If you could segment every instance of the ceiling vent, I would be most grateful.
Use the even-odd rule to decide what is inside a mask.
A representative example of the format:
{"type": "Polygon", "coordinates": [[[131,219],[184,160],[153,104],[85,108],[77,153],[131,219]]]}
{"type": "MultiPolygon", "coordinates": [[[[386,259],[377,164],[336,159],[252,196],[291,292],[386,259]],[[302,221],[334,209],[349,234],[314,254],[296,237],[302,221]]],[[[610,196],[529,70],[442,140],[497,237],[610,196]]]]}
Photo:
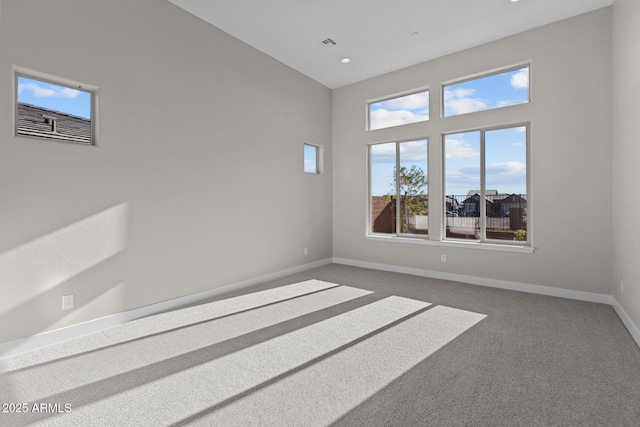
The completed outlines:
{"type": "Polygon", "coordinates": [[[330,38],[328,38],[320,42],[324,47],[331,47],[336,45],[337,43],[333,40],[330,38]]]}

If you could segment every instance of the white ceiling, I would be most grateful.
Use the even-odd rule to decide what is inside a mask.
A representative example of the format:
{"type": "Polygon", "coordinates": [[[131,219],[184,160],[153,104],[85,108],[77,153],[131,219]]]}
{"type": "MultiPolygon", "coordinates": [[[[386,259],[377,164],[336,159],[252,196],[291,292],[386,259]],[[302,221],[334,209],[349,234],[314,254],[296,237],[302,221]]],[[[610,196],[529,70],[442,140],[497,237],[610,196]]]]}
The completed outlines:
{"type": "Polygon", "coordinates": [[[332,89],[409,66],[547,24],[611,5],[613,0],[487,0],[168,0],[173,3],[261,51],[332,89]],[[336,46],[326,47],[320,42],[328,38],[335,40],[336,46]],[[339,61],[344,57],[351,57],[351,62],[345,65],[339,61]]]}

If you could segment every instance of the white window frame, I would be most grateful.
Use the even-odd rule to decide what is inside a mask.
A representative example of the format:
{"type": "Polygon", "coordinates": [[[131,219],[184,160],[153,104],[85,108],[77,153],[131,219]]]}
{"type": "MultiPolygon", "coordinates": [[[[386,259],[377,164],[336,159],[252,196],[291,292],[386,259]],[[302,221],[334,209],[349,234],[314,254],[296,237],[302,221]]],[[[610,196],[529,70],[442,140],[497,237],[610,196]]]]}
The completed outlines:
{"type": "Polygon", "coordinates": [[[467,129],[460,131],[450,131],[442,134],[442,168],[441,181],[443,198],[442,202],[441,219],[442,228],[441,231],[442,240],[449,242],[458,242],[466,244],[487,245],[501,245],[523,247],[531,247],[531,229],[530,225],[531,199],[530,155],[531,145],[530,141],[531,129],[531,121],[505,124],[498,126],[490,126],[471,129],[467,129]],[[486,199],[486,187],[485,136],[486,132],[506,129],[517,128],[519,127],[525,127],[526,143],[526,180],[527,202],[527,232],[526,241],[512,241],[496,239],[488,239],[486,236],[487,228],[486,203],[482,202],[486,199]],[[446,160],[445,162],[446,151],[445,144],[446,136],[458,134],[468,132],[480,132],[480,192],[479,201],[480,215],[479,219],[480,223],[480,238],[473,240],[469,239],[449,238],[446,237],[446,196],[445,190],[446,160]]]}
{"type": "MultiPolygon", "coordinates": [[[[372,196],[371,155],[371,148],[376,145],[389,144],[395,144],[395,169],[397,174],[401,167],[400,145],[409,142],[426,140],[429,146],[429,138],[425,136],[419,136],[414,138],[402,139],[372,143],[367,145],[367,228],[367,236],[381,236],[384,238],[405,238],[410,239],[425,240],[429,238],[428,229],[426,234],[421,234],[403,233],[400,231],[401,209],[400,203],[396,203],[395,212],[396,218],[395,233],[374,233],[372,230],[373,226],[372,221],[372,207],[371,200],[372,196]]],[[[399,181],[394,177],[396,184],[396,200],[399,200],[399,191],[400,185],[399,181]]],[[[427,198],[429,195],[429,180],[430,173],[427,167],[427,198]]],[[[426,161],[428,162],[428,153],[426,161]]]]}
{"type": "Polygon", "coordinates": [[[322,146],[308,142],[303,143],[303,169],[304,173],[312,175],[317,175],[325,173],[323,168],[324,162],[324,151],[322,146]],[[304,152],[306,147],[311,147],[315,149],[316,159],[315,172],[307,171],[305,165],[307,159],[304,152]]]}
{"type": "MultiPolygon", "coordinates": [[[[366,147],[366,177],[367,181],[366,214],[364,236],[366,240],[473,249],[481,250],[531,253],[535,252],[534,241],[534,220],[531,159],[532,134],[531,105],[533,101],[533,61],[527,60],[510,65],[482,71],[466,77],[440,81],[438,102],[429,102],[429,120],[412,123],[411,130],[405,128],[409,124],[376,129],[374,135],[380,130],[385,137],[381,140],[375,141],[371,138],[366,147]],[[527,235],[526,242],[491,239],[479,241],[447,239],[445,232],[446,223],[444,218],[440,218],[437,209],[445,217],[446,197],[444,190],[445,181],[444,142],[445,135],[481,130],[486,131],[526,125],[527,141],[526,153],[527,187],[527,235]],[[428,150],[430,158],[428,171],[429,195],[435,196],[437,191],[441,191],[442,200],[430,198],[435,204],[429,206],[429,236],[379,233],[372,233],[371,186],[371,169],[370,146],[387,142],[400,142],[423,138],[435,142],[429,145],[436,148],[428,150]],[[529,68],[528,102],[516,104],[450,116],[444,116],[444,90],[446,86],[474,80],[524,68],[529,68]],[[439,144],[435,143],[439,138],[443,141],[439,144]],[[441,206],[434,205],[441,202],[441,206]]],[[[366,125],[365,131],[370,131],[370,105],[408,95],[428,91],[430,95],[430,101],[434,101],[434,86],[426,86],[393,95],[373,99],[365,102],[366,125]]]]}
{"type": "Polygon", "coordinates": [[[507,108],[519,105],[528,104],[532,102],[531,80],[532,82],[531,73],[532,66],[530,62],[525,62],[525,63],[484,72],[465,77],[447,81],[441,83],[440,88],[440,117],[443,119],[462,116],[507,108]],[[445,116],[445,89],[449,86],[460,84],[498,75],[521,69],[528,68],[529,81],[528,84],[527,95],[528,101],[523,103],[493,107],[491,108],[453,115],[445,116]]]}
{"type": "Polygon", "coordinates": [[[371,100],[366,102],[366,131],[379,131],[384,129],[388,129],[420,123],[428,122],[431,117],[431,106],[430,99],[431,93],[429,87],[425,87],[416,89],[405,92],[371,100]],[[427,119],[414,122],[407,123],[371,129],[371,107],[372,105],[418,94],[427,92],[427,98],[429,101],[428,109],[429,115],[427,119]]]}
{"type": "Polygon", "coordinates": [[[98,147],[98,127],[97,123],[98,97],[98,87],[93,85],[82,83],[68,79],[21,67],[13,66],[13,73],[14,88],[13,93],[13,102],[14,126],[13,135],[17,137],[57,142],[65,142],[85,146],[98,147]],[[88,143],[79,140],[32,135],[26,135],[18,132],[18,81],[19,77],[37,80],[42,82],[82,91],[90,94],[90,140],[88,143]]]}

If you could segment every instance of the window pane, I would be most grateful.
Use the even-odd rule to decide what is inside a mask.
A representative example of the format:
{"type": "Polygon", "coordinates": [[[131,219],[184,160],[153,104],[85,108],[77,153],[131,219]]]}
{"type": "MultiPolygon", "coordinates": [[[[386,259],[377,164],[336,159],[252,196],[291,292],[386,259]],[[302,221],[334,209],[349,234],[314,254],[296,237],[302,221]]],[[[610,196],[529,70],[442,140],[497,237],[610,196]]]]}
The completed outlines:
{"type": "Polygon", "coordinates": [[[480,131],[445,135],[445,217],[446,237],[451,238],[471,239],[476,240],[480,238],[480,190],[481,186],[480,171],[480,131]]]}
{"type": "Polygon", "coordinates": [[[37,137],[89,144],[92,144],[91,108],[92,102],[91,97],[93,93],[62,85],[55,84],[28,77],[17,76],[17,104],[16,108],[17,124],[16,134],[37,137]]]}
{"type": "Polygon", "coordinates": [[[318,147],[308,144],[304,144],[304,172],[308,173],[317,174],[318,172],[318,147]]]}
{"type": "Polygon", "coordinates": [[[400,219],[399,232],[406,234],[419,234],[424,235],[428,234],[428,214],[427,165],[427,140],[421,140],[405,142],[399,144],[400,157],[400,170],[398,176],[400,188],[400,219]]]}
{"type": "Polygon", "coordinates": [[[529,67],[522,68],[467,81],[444,86],[443,99],[445,117],[474,112],[487,110],[529,102],[529,67]]]}
{"type": "Polygon", "coordinates": [[[370,146],[370,187],[371,233],[396,233],[396,226],[395,222],[396,215],[393,200],[396,195],[394,174],[396,165],[396,142],[379,144],[370,146]]]}
{"type": "Polygon", "coordinates": [[[373,130],[414,123],[429,120],[429,91],[425,91],[409,95],[369,104],[369,130],[373,130]]]}
{"type": "Polygon", "coordinates": [[[513,240],[526,240],[527,223],[526,218],[527,197],[526,156],[526,127],[511,128],[489,131],[485,132],[485,179],[487,191],[486,232],[488,239],[513,240]]]}

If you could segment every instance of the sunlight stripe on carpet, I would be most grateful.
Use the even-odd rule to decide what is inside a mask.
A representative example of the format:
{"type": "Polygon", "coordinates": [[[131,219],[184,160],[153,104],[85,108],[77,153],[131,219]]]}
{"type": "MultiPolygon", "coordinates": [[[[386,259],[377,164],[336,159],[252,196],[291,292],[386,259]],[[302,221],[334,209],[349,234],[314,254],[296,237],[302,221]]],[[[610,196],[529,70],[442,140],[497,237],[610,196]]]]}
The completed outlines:
{"type": "Polygon", "coordinates": [[[349,343],[425,308],[431,304],[405,298],[392,296],[250,347],[181,372],[142,385],[128,391],[75,408],[71,412],[44,421],[44,425],[166,425],[197,413],[271,380],[349,343]]]}
{"type": "Polygon", "coordinates": [[[0,373],[9,371],[93,350],[157,333],[161,333],[169,329],[177,328],[199,322],[224,316],[312,293],[338,286],[333,283],[313,279],[301,282],[199,305],[139,319],[106,329],[102,331],[62,342],[43,348],[16,355],[12,357],[0,360],[0,373]]]}
{"type": "MultiPolygon", "coordinates": [[[[119,346],[107,347],[95,352],[86,353],[15,372],[0,375],[0,385],[16,384],[12,389],[5,387],[5,392],[10,393],[11,401],[29,402],[41,400],[46,396],[50,396],[98,382],[108,381],[112,377],[125,373],[136,374],[136,370],[147,369],[150,365],[161,362],[270,326],[364,296],[373,292],[345,286],[337,286],[332,288],[221,318],[168,332],[138,339],[119,346]],[[51,379],[55,372],[55,382],[51,379]]],[[[196,313],[191,313],[197,317],[202,317],[196,313]]]]}
{"type": "Polygon", "coordinates": [[[189,425],[220,426],[325,426],[331,424],[436,351],[484,318],[485,315],[442,306],[436,306],[349,348],[236,401],[216,411],[191,418],[189,425]]]}

